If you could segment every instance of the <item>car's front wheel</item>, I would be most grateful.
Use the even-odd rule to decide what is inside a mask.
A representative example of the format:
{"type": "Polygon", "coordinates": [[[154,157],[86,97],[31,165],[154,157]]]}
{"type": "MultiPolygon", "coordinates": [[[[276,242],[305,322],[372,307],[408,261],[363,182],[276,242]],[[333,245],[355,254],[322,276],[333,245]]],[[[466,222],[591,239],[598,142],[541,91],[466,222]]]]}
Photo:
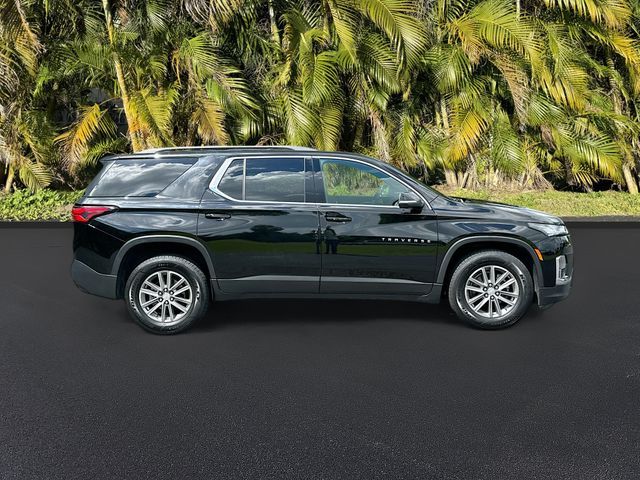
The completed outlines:
{"type": "Polygon", "coordinates": [[[450,305],[459,318],[477,328],[488,329],[504,328],[514,324],[525,314],[531,304],[534,291],[533,280],[527,268],[518,258],[503,251],[482,251],[470,255],[460,262],[452,275],[448,292],[450,305]]]}
{"type": "Polygon", "coordinates": [[[125,287],[127,308],[134,320],[145,329],[157,334],[172,334],[181,332],[188,328],[206,313],[209,303],[209,290],[207,278],[199,267],[186,258],[166,255],[151,258],[139,264],[130,274],[125,287]]]}

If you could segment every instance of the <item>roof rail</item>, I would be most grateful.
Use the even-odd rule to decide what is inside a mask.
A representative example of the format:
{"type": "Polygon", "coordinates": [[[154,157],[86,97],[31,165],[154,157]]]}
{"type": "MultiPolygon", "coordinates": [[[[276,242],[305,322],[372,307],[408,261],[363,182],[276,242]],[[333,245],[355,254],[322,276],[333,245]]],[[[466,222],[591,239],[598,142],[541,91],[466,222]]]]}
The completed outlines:
{"type": "Polygon", "coordinates": [[[154,154],[166,152],[170,152],[184,150],[220,150],[243,149],[291,150],[294,151],[315,151],[314,148],[298,146],[259,145],[253,145],[249,146],[245,145],[238,145],[236,146],[186,146],[153,148],[144,150],[136,153],[145,154],[154,154]]]}

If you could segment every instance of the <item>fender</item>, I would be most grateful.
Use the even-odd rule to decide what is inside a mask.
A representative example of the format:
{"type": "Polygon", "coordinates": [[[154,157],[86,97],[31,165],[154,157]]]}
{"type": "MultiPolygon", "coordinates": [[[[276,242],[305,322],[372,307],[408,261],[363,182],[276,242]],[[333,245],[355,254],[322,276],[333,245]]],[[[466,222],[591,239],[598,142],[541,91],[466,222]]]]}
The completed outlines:
{"type": "Polygon", "coordinates": [[[189,237],[177,235],[147,235],[134,238],[125,243],[118,252],[113,263],[111,274],[117,276],[123,259],[127,252],[133,247],[140,244],[162,242],[185,244],[196,248],[201,253],[207,264],[211,278],[216,278],[212,261],[209,253],[206,247],[196,239],[189,237]]]}
{"type": "Polygon", "coordinates": [[[537,294],[542,277],[543,279],[541,266],[537,256],[534,251],[532,245],[521,239],[507,236],[495,235],[481,235],[462,238],[454,242],[448,249],[443,258],[438,271],[437,283],[443,284],[449,264],[455,252],[464,245],[479,242],[509,243],[523,247],[531,255],[534,273],[534,287],[537,294]]]}

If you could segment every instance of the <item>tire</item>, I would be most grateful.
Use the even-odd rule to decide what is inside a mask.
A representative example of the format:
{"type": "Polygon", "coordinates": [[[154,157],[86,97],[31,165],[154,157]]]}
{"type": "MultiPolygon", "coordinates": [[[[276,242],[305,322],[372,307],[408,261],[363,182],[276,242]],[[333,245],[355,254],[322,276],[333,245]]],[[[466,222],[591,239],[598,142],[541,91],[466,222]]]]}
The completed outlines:
{"type": "Polygon", "coordinates": [[[200,268],[186,258],[166,255],[154,257],[140,263],[130,274],[125,286],[125,300],[130,316],[144,329],[152,333],[165,335],[179,333],[189,328],[206,313],[210,302],[209,282],[200,268]]]}
{"type": "Polygon", "coordinates": [[[450,306],[459,318],[475,328],[486,329],[497,329],[509,327],[517,322],[526,312],[532,303],[534,288],[532,277],[525,265],[517,258],[505,252],[492,250],[477,252],[466,257],[456,267],[450,281],[448,293],[450,306]],[[501,283],[497,289],[493,283],[497,282],[501,283]]]}

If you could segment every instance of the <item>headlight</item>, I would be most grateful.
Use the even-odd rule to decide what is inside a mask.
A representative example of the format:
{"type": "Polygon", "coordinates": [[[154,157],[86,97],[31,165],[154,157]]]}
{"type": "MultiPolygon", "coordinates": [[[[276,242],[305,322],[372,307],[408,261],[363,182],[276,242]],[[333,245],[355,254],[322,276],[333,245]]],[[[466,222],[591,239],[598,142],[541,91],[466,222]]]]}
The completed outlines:
{"type": "Polygon", "coordinates": [[[558,225],[554,224],[534,223],[528,223],[528,226],[533,229],[537,230],[549,236],[553,236],[564,235],[568,234],[568,230],[564,224],[558,225]]]}

